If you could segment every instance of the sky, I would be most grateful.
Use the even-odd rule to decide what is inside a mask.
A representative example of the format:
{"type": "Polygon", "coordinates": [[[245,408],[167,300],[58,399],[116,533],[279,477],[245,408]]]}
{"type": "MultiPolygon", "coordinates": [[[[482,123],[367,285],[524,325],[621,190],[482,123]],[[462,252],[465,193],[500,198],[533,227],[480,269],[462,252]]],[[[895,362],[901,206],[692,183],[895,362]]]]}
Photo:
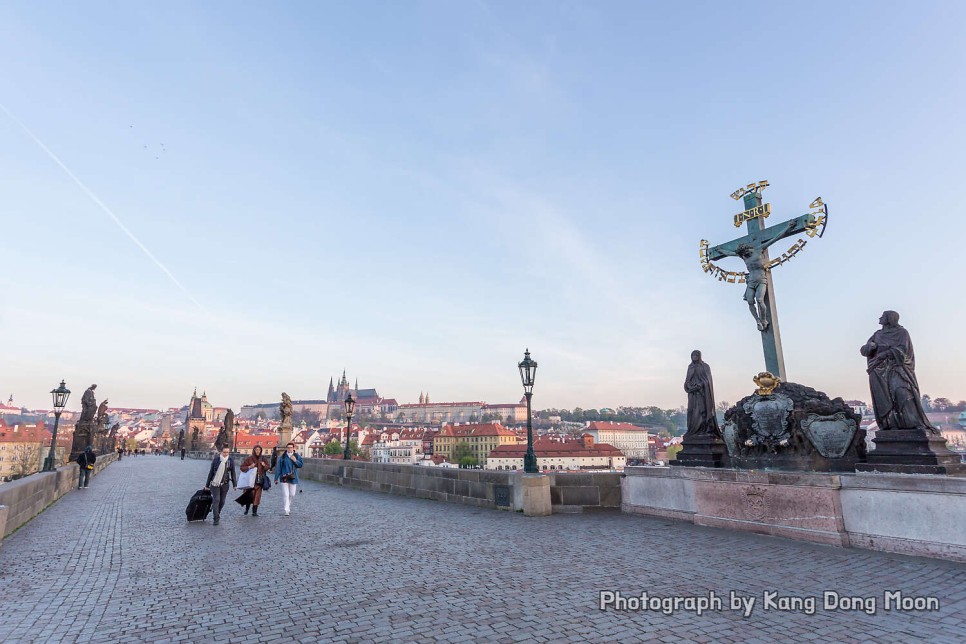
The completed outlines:
{"type": "MultiPolygon", "coordinates": [[[[764,368],[760,339],[738,285],[716,282],[699,268],[699,241],[722,243],[742,234],[731,222],[742,207],[728,195],[747,183],[767,179],[772,224],[803,214],[818,195],[829,205],[828,230],[773,275],[788,378],[837,396],[869,400],[865,361],[859,354],[884,309],[898,310],[915,343],[920,389],[934,397],[965,398],[961,247],[966,234],[966,118],[966,4],[958,2],[420,2],[14,2],[0,3],[0,339],[0,394],[28,407],[50,407],[49,391],[65,378],[74,410],[91,382],[111,406],[164,407],[186,404],[195,386],[216,406],[324,397],[330,377],[342,375],[406,404],[427,390],[433,401],[514,402],[523,395],[516,365],[528,347],[539,364],[533,401],[536,408],[686,405],[683,383],[691,351],[699,348],[714,374],[717,401],[734,401],[753,392],[752,377],[764,368]]],[[[742,271],[734,258],[720,265],[742,271]]]]}

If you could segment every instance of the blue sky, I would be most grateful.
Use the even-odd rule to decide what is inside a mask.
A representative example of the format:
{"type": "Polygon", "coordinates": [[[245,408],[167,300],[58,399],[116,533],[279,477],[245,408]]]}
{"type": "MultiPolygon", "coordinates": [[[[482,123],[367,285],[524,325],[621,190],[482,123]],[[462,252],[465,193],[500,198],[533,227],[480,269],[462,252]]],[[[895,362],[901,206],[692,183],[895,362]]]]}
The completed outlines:
{"type": "Polygon", "coordinates": [[[749,394],[762,363],[760,341],[738,285],[719,284],[699,270],[698,241],[734,238],[732,190],[765,178],[773,223],[804,213],[817,195],[830,205],[828,233],[774,275],[789,378],[838,396],[868,399],[864,360],[858,353],[884,308],[898,310],[915,343],[923,393],[965,399],[961,248],[964,237],[964,95],[966,4],[952,2],[900,3],[441,2],[3,3],[0,7],[0,212],[5,270],[0,272],[0,329],[5,355],[0,391],[29,406],[43,406],[61,377],[79,394],[93,381],[114,406],[183,405],[196,384],[220,405],[322,396],[330,376],[342,373],[405,403],[428,390],[434,400],[514,401],[522,395],[516,365],[527,346],[539,364],[534,401],[537,408],[684,404],[682,384],[691,349],[700,348],[714,372],[719,402],[749,394]]]}

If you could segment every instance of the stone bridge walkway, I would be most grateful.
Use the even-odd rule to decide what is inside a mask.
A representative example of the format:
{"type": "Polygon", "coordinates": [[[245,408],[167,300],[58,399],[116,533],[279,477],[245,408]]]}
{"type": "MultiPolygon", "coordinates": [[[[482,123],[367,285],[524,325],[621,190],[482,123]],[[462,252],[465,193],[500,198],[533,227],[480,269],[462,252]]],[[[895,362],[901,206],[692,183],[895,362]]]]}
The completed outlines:
{"type": "Polygon", "coordinates": [[[305,483],[289,518],[281,515],[281,490],[268,491],[259,517],[244,516],[231,501],[219,526],[185,523],[184,508],[190,495],[204,483],[207,462],[149,456],[123,459],[95,478],[88,490],[72,492],[5,541],[0,552],[0,642],[253,641],[648,641],[961,641],[966,640],[966,566],[934,560],[820,546],[620,514],[555,515],[547,519],[305,483]],[[711,590],[724,598],[724,607],[699,616],[682,608],[670,616],[657,611],[621,612],[598,610],[599,590],[618,590],[630,596],[707,596],[711,590]],[[824,590],[876,599],[876,614],[822,610],[821,596],[824,590]],[[884,591],[939,598],[940,611],[897,612],[882,609],[884,591]],[[764,592],[820,598],[815,614],[763,608],[764,592]],[[728,608],[729,590],[758,600],[749,618],[728,608]]]}

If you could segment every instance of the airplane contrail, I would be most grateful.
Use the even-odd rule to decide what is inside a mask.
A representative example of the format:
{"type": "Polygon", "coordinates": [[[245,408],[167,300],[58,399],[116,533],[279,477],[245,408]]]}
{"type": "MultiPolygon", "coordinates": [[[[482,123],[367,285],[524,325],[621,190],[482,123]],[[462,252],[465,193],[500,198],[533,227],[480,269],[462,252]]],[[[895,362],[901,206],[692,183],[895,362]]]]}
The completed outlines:
{"type": "Polygon", "coordinates": [[[158,258],[154,256],[151,252],[120,220],[115,213],[64,164],[59,157],[44,144],[25,124],[6,108],[4,104],[0,102],[0,109],[24,131],[80,188],[84,193],[110,217],[116,224],[179,289],[202,311],[207,312],[200,302],[179,281],[158,258]]]}

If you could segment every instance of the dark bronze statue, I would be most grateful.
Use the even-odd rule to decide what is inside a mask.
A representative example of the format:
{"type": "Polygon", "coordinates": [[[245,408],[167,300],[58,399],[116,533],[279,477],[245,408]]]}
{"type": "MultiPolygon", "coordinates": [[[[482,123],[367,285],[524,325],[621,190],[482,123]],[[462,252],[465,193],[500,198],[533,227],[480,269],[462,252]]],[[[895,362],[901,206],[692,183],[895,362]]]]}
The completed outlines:
{"type": "Polygon", "coordinates": [[[939,431],[930,424],[922,407],[920,392],[915,372],[915,360],[913,347],[909,333],[898,323],[899,314],[894,311],[885,311],[879,319],[882,328],[874,333],[867,343],[861,347],[860,352],[866,358],[875,417],[880,430],[897,430],[920,429],[938,435],[939,431]]]}
{"type": "Polygon", "coordinates": [[[234,434],[234,414],[232,410],[228,408],[223,421],[223,426],[219,431],[215,446],[218,451],[224,447],[233,448],[234,434]]]}
{"type": "Polygon", "coordinates": [[[82,408],[81,415],[78,422],[82,423],[94,421],[97,409],[97,405],[94,392],[97,386],[96,384],[92,384],[84,393],[82,399],[82,408]]]}
{"type": "Polygon", "coordinates": [[[756,322],[759,331],[766,331],[771,323],[769,312],[765,300],[769,290],[770,272],[765,260],[765,253],[770,246],[786,236],[793,230],[796,224],[796,220],[791,220],[786,227],[776,231],[771,236],[758,240],[754,243],[745,242],[740,244],[732,250],[727,248],[720,247],[722,256],[737,256],[744,261],[747,269],[746,288],[743,298],[747,303],[756,322]]]}
{"type": "Polygon", "coordinates": [[[108,400],[104,399],[100,404],[97,409],[95,417],[95,424],[98,432],[104,431],[107,429],[106,425],[108,421],[108,416],[107,412],[108,406],[108,400]]]}
{"type": "Polygon", "coordinates": [[[702,361],[702,355],[700,351],[696,350],[691,353],[691,363],[688,368],[684,388],[688,395],[687,424],[687,436],[706,434],[720,436],[720,431],[717,421],[712,378],[710,367],[702,361]]]}

